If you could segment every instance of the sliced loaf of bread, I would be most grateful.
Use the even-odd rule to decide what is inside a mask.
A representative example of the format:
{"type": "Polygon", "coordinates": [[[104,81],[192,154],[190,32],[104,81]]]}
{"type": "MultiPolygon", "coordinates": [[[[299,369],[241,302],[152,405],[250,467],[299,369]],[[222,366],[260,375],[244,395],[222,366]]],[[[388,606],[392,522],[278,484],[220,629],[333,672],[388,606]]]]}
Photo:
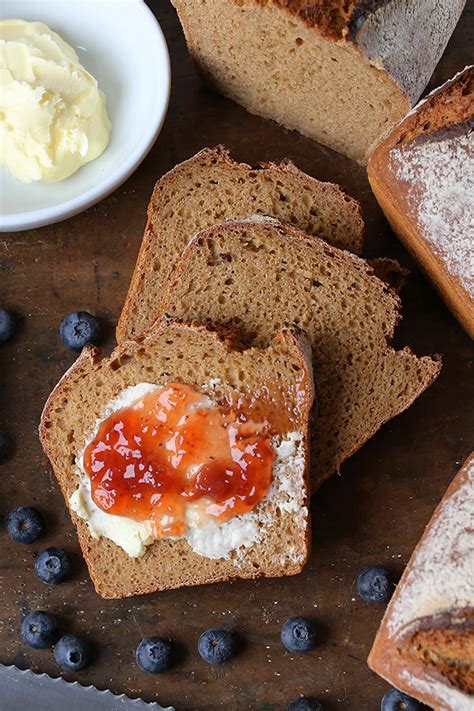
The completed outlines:
{"type": "Polygon", "coordinates": [[[142,334],[151,324],[171,270],[191,237],[203,229],[224,221],[259,213],[274,215],[294,224],[310,234],[317,234],[332,245],[360,254],[364,227],[359,204],[336,185],[319,181],[305,174],[288,161],[277,164],[264,163],[255,167],[234,161],[223,147],[203,150],[193,157],[177,166],[158,181],[153,192],[148,209],[148,221],[134,273],[117,329],[117,342],[142,334]]]}
{"type": "MultiPolygon", "coordinates": [[[[226,580],[234,577],[249,578],[297,574],[308,556],[310,524],[307,503],[308,420],[313,396],[310,354],[306,337],[295,329],[281,330],[268,348],[242,348],[235,334],[219,335],[204,327],[165,320],[156,324],[145,337],[119,345],[108,358],[99,359],[99,349],[87,348],[53,391],[45,407],[40,424],[40,436],[43,447],[50,460],[77,529],[81,547],[97,592],[105,598],[123,597],[183,586],[226,580]],[[284,412],[285,428],[272,441],[276,456],[272,470],[272,481],[267,495],[252,511],[213,527],[212,532],[194,527],[194,538],[166,538],[153,542],[132,557],[108,537],[98,537],[86,521],[98,513],[89,501],[86,514],[76,505],[77,493],[83,484],[80,463],[83,450],[98,422],[111,412],[126,390],[140,384],[165,385],[172,381],[195,385],[213,401],[218,402],[236,391],[245,398],[264,391],[270,394],[268,414],[270,421],[277,412],[279,423],[284,412]],[[215,550],[221,540],[228,543],[226,553],[218,559],[215,550]],[[214,552],[201,552],[205,542],[214,552]],[[245,542],[233,547],[234,536],[245,542]]],[[[100,513],[109,520],[121,517],[100,513]]]]}
{"type": "Polygon", "coordinates": [[[360,162],[365,162],[376,143],[401,119],[420,96],[441,56],[465,5],[464,0],[172,0],[180,18],[190,53],[203,77],[215,88],[253,113],[274,120],[290,129],[294,129],[360,162]]]}
{"type": "Polygon", "coordinates": [[[183,319],[194,319],[206,323],[239,327],[249,343],[266,346],[284,324],[295,324],[307,333],[312,347],[317,409],[314,418],[312,458],[312,485],[314,489],[327,477],[336,471],[344,460],[359,448],[388,420],[405,409],[436,377],[440,368],[439,360],[428,357],[418,358],[407,348],[397,352],[389,346],[400,312],[400,299],[390,288],[376,277],[368,264],[358,257],[330,246],[326,243],[274,218],[258,216],[213,227],[196,236],[189,244],[173,273],[159,312],[183,319]]]}

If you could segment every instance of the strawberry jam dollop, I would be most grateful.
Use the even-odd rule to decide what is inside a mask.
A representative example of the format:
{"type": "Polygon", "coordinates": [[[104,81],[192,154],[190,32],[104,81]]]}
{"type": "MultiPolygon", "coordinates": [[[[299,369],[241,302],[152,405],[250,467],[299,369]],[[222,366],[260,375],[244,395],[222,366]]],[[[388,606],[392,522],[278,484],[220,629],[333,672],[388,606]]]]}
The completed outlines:
{"type": "Polygon", "coordinates": [[[234,516],[249,512],[265,497],[271,482],[272,467],[275,456],[268,423],[256,423],[246,416],[241,404],[236,408],[228,404],[216,404],[194,387],[180,383],[173,383],[153,390],[129,406],[118,410],[102,421],[95,436],[85,449],[83,457],[84,469],[91,481],[91,495],[96,505],[106,513],[128,517],[138,521],[150,521],[155,539],[182,535],[187,528],[186,513],[191,504],[203,520],[225,521],[234,516]]]}

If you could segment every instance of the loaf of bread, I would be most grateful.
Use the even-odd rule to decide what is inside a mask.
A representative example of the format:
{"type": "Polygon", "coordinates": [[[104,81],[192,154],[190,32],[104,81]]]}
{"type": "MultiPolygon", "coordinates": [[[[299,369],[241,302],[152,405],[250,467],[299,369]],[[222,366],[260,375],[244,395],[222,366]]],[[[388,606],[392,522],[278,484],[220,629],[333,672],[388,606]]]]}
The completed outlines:
{"type": "Polygon", "coordinates": [[[157,182],[148,209],[148,220],[138,260],[117,329],[117,342],[142,334],[153,320],[171,270],[190,239],[200,230],[223,221],[259,213],[270,214],[295,224],[308,233],[318,235],[335,246],[360,254],[364,227],[359,204],[336,185],[319,181],[303,173],[287,160],[279,164],[265,163],[254,167],[233,161],[226,148],[203,149],[193,157],[177,166],[157,182]]]}
{"type": "Polygon", "coordinates": [[[418,358],[407,349],[396,351],[389,346],[400,315],[400,299],[386,284],[377,278],[367,263],[346,251],[339,250],[274,218],[257,216],[214,226],[196,236],[189,244],[171,276],[159,313],[215,325],[238,327],[249,343],[266,346],[283,325],[295,324],[307,333],[312,346],[316,409],[313,424],[312,468],[312,489],[316,489],[323,480],[335,472],[346,458],[359,448],[388,420],[408,407],[436,377],[440,368],[440,361],[427,357],[418,358]]]}
{"type": "Polygon", "coordinates": [[[411,558],[386,612],[369,656],[369,666],[393,685],[418,699],[437,711],[472,711],[474,704],[474,454],[471,454],[449,488],[434,514],[411,558]]]}
{"type": "Polygon", "coordinates": [[[470,336],[474,339],[474,67],[471,65],[426,98],[409,114],[377,148],[370,160],[368,167],[369,179],[373,190],[393,229],[433,281],[448,305],[470,336]]]}
{"type": "Polygon", "coordinates": [[[190,53],[202,75],[220,92],[241,104],[250,112],[272,119],[364,164],[376,144],[407,112],[420,96],[441,56],[465,4],[464,0],[270,0],[172,0],[181,21],[190,53]]]}
{"type": "Polygon", "coordinates": [[[87,348],[53,391],[45,407],[40,424],[40,438],[77,527],[80,544],[97,592],[105,598],[123,597],[183,586],[226,580],[234,577],[249,578],[298,574],[307,559],[310,541],[310,526],[307,502],[308,419],[313,396],[310,354],[306,337],[295,329],[282,330],[268,348],[243,349],[236,334],[219,335],[203,327],[164,321],[156,324],[145,337],[119,345],[108,358],[99,359],[99,349],[87,348]],[[115,542],[113,532],[99,538],[88,522],[98,513],[107,519],[107,530],[111,531],[110,520],[122,517],[101,513],[91,501],[81,507],[77,505],[77,493],[84,485],[80,461],[86,444],[100,421],[124,405],[115,404],[127,389],[140,384],[164,385],[172,382],[186,383],[196,387],[217,403],[236,391],[246,400],[259,393],[268,392],[274,409],[267,411],[270,419],[276,411],[280,422],[283,413],[286,426],[272,441],[275,452],[270,489],[263,500],[250,511],[211,528],[209,539],[203,539],[198,526],[192,538],[166,538],[147,544],[147,550],[129,554],[115,542]],[[218,557],[215,548],[221,539],[232,543],[223,557],[218,557]],[[243,530],[245,542],[234,544],[235,537],[241,540],[243,530]]]}

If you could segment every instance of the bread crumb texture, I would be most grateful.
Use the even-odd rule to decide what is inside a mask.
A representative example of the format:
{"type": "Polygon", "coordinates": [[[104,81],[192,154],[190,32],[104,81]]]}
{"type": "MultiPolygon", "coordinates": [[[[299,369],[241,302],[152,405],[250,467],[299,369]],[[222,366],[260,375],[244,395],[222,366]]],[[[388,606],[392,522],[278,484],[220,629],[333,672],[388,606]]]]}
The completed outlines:
{"type": "Polygon", "coordinates": [[[196,320],[215,325],[239,328],[247,342],[259,346],[266,346],[283,325],[294,324],[308,334],[312,347],[316,405],[313,419],[312,484],[314,489],[330,475],[389,419],[406,408],[437,376],[440,366],[439,360],[428,357],[417,358],[407,348],[396,352],[389,344],[399,317],[400,301],[394,292],[374,275],[367,263],[351,254],[334,248],[317,238],[308,236],[289,225],[273,220],[261,222],[235,221],[211,228],[196,236],[186,249],[171,278],[159,312],[186,320],[196,320]]]}
{"type": "Polygon", "coordinates": [[[171,271],[191,238],[199,231],[226,220],[260,214],[272,215],[294,224],[310,234],[316,234],[333,245],[360,254],[362,247],[364,225],[359,204],[336,185],[318,181],[302,172],[288,161],[277,164],[267,163],[254,167],[232,160],[228,151],[222,147],[204,150],[177,166],[157,182],[148,209],[148,221],[132,281],[117,330],[117,341],[142,334],[152,323],[171,271]]]}

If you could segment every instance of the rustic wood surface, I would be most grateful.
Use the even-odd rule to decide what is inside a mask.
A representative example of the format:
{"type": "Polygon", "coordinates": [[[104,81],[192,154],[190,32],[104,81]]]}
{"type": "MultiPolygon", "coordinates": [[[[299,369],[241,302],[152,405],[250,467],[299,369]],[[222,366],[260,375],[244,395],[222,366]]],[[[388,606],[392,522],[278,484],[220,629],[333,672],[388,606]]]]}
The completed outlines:
{"type": "MultiPolygon", "coordinates": [[[[400,574],[435,506],[472,445],[472,344],[390,231],[370,190],[363,168],[302,137],[256,117],[202,87],[190,63],[176,15],[166,0],[150,3],[166,33],[172,59],[173,91],[167,122],[152,152],[128,182],[108,199],[75,218],[50,227],[0,237],[0,302],[22,316],[22,326],[14,340],[0,348],[0,426],[15,438],[17,452],[0,469],[1,554],[0,603],[0,661],[58,675],[51,651],[35,651],[23,645],[18,629],[23,614],[42,608],[60,614],[66,628],[87,637],[98,649],[93,667],[79,674],[64,674],[65,678],[173,705],[180,711],[195,709],[283,709],[301,693],[317,696],[328,710],[376,710],[387,685],[367,669],[366,658],[384,607],[366,605],[357,598],[353,581],[363,566],[380,563],[400,574]],[[82,561],[72,525],[37,436],[38,419],[48,393],[74,359],[58,340],[58,325],[65,314],[83,308],[99,315],[108,326],[106,349],[113,345],[113,330],[125,296],[144,228],[146,206],[156,178],[203,147],[219,144],[230,146],[237,158],[250,162],[291,157],[301,168],[316,177],[341,183],[362,203],[367,226],[367,255],[394,256],[414,271],[403,293],[404,319],[397,330],[397,345],[409,344],[418,354],[443,352],[444,366],[439,380],[406,412],[388,424],[322,488],[313,501],[314,539],[311,559],[303,573],[295,578],[204,586],[120,601],[103,601],[96,595],[82,561]],[[134,649],[143,636],[152,634],[168,635],[179,644],[180,661],[171,672],[157,678],[142,673],[134,663],[134,649]],[[207,627],[224,625],[237,630],[243,642],[241,653],[232,662],[215,669],[200,661],[196,647],[198,636],[207,627]],[[62,545],[74,554],[75,575],[72,581],[50,590],[33,573],[34,556],[47,545],[62,545]],[[4,517],[12,507],[29,504],[39,507],[47,523],[48,534],[32,547],[12,543],[5,532],[4,517]],[[319,644],[311,654],[295,657],[284,651],[279,640],[280,626],[288,616],[301,614],[311,617],[318,627],[319,644]]],[[[470,2],[429,86],[436,86],[472,60],[474,2],[470,2]]]]}

